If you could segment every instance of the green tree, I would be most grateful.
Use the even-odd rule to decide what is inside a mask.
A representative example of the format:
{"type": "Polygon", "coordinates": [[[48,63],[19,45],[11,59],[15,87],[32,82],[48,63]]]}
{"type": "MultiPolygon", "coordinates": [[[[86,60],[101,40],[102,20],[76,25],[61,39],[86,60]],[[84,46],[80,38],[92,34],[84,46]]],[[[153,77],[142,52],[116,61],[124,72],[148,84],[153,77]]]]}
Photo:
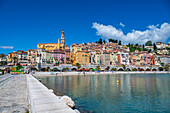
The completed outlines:
{"type": "Polygon", "coordinates": [[[13,59],[14,64],[14,66],[17,60],[17,57],[14,56],[12,59],[13,59]]]}
{"type": "Polygon", "coordinates": [[[109,42],[113,42],[113,40],[111,39],[109,39],[109,42]]]}
{"type": "Polygon", "coordinates": [[[135,44],[135,45],[137,48],[139,44],[135,44]]]}
{"type": "Polygon", "coordinates": [[[110,66],[106,66],[108,67],[104,70],[107,70],[107,72],[110,68],[110,66]]]}
{"type": "Polygon", "coordinates": [[[100,44],[102,44],[102,39],[100,38],[98,42],[100,44]]]}
{"type": "Polygon", "coordinates": [[[48,66],[46,69],[46,71],[50,71],[50,67],[48,66]]]}
{"type": "Polygon", "coordinates": [[[105,43],[106,43],[104,39],[103,41],[105,43]]]}
{"type": "Polygon", "coordinates": [[[145,47],[143,43],[143,45],[143,50],[145,47]]]}
{"type": "Polygon", "coordinates": [[[63,67],[62,72],[67,71],[70,69],[67,67],[65,68],[64,69],[63,67]]]}
{"type": "Polygon", "coordinates": [[[129,42],[128,47],[130,47],[130,43],[129,42]]]}
{"type": "Polygon", "coordinates": [[[164,71],[169,71],[170,65],[166,64],[164,69],[166,70],[164,71]]]}
{"type": "Polygon", "coordinates": [[[159,71],[163,71],[163,67],[159,67],[158,69],[159,71]]]}
{"type": "Polygon", "coordinates": [[[117,71],[117,69],[116,68],[112,68],[111,71],[117,71]]]}
{"type": "Polygon", "coordinates": [[[118,45],[121,45],[121,41],[120,39],[118,45]]]}
{"type": "Polygon", "coordinates": [[[80,69],[81,67],[82,66],[78,63],[76,63],[77,68],[80,69]]]}
{"type": "Polygon", "coordinates": [[[122,66],[124,69],[125,71],[126,67],[124,64],[123,64],[122,66]]]}
{"type": "Polygon", "coordinates": [[[150,54],[151,50],[151,49],[149,49],[148,51],[150,54]]]}
{"type": "Polygon", "coordinates": [[[142,51],[142,49],[141,48],[137,48],[137,50],[142,51]]]}
{"type": "Polygon", "coordinates": [[[96,66],[96,67],[97,72],[100,68],[100,66],[96,66]]]}
{"type": "Polygon", "coordinates": [[[146,42],[145,45],[146,46],[152,46],[152,41],[150,40],[146,42]]]}
{"type": "Polygon", "coordinates": [[[137,71],[137,69],[135,68],[133,68],[132,71],[137,71]]]}
{"type": "Polygon", "coordinates": [[[153,45],[154,47],[155,52],[157,49],[155,42],[153,45]]]}
{"type": "Polygon", "coordinates": [[[17,66],[20,66],[20,63],[17,63],[17,66]]]}
{"type": "Polygon", "coordinates": [[[164,63],[160,63],[162,67],[164,67],[164,63]]]}

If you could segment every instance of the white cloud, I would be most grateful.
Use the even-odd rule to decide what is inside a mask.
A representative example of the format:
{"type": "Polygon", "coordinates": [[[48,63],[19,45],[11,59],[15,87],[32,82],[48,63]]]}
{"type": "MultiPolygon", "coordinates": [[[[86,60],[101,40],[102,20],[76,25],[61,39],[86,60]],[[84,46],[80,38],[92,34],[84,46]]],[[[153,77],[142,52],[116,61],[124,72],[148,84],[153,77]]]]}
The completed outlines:
{"type": "Polygon", "coordinates": [[[5,49],[13,49],[15,47],[11,46],[0,46],[0,48],[5,49]]]}
{"type": "Polygon", "coordinates": [[[149,28],[144,31],[141,31],[133,30],[125,35],[121,29],[118,29],[113,26],[109,25],[106,25],[100,24],[96,22],[94,23],[93,24],[92,28],[95,28],[97,30],[96,34],[100,36],[102,36],[102,38],[106,39],[110,39],[110,38],[119,40],[123,40],[121,41],[125,44],[130,43],[136,44],[135,43],[143,44],[147,42],[149,40],[153,41],[151,42],[156,42],[160,41],[163,42],[167,41],[167,40],[170,36],[170,24],[166,23],[163,23],[159,28],[159,25],[153,26],[155,25],[151,25],[147,27],[149,28]]]}
{"type": "Polygon", "coordinates": [[[125,25],[121,22],[120,21],[120,26],[125,27],[125,25]]]}

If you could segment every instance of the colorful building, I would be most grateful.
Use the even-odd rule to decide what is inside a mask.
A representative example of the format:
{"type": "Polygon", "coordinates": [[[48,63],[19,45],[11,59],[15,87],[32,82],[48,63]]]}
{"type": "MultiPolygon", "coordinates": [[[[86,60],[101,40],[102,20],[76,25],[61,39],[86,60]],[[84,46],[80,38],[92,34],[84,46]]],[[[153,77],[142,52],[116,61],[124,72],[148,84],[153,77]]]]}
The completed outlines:
{"type": "Polygon", "coordinates": [[[71,47],[71,52],[75,54],[79,51],[82,51],[82,47],[79,45],[73,44],[75,45],[71,45],[70,49],[71,47]]]}
{"type": "Polygon", "coordinates": [[[46,51],[46,64],[53,64],[53,58],[54,60],[53,53],[51,52],[46,51]]]}
{"type": "Polygon", "coordinates": [[[137,66],[141,65],[140,62],[141,64],[140,59],[141,59],[140,52],[137,50],[135,50],[135,52],[130,53],[129,57],[129,61],[131,65],[136,65],[137,66]]]}
{"type": "Polygon", "coordinates": [[[44,49],[38,48],[37,50],[37,54],[36,61],[37,63],[41,63],[43,65],[47,64],[46,63],[46,50],[44,49]]]}
{"type": "Polygon", "coordinates": [[[37,58],[36,60],[37,56],[37,50],[35,49],[31,49],[33,50],[29,49],[27,52],[28,56],[27,54],[28,64],[29,65],[36,65],[37,63],[37,58]]]}
{"type": "Polygon", "coordinates": [[[65,51],[65,56],[64,63],[67,64],[71,64],[71,55],[70,50],[65,50],[64,53],[65,51]]]}
{"type": "Polygon", "coordinates": [[[63,50],[54,50],[52,51],[53,55],[53,60],[54,62],[52,63],[57,64],[64,64],[65,60],[65,51],[63,50]]]}
{"type": "Polygon", "coordinates": [[[77,51],[76,56],[76,63],[78,63],[82,65],[89,65],[90,63],[90,55],[89,51],[77,51]]]}
{"type": "Polygon", "coordinates": [[[101,55],[101,64],[106,66],[109,65],[110,65],[110,53],[106,51],[103,51],[101,55]]]}
{"type": "Polygon", "coordinates": [[[118,65],[118,59],[117,52],[115,51],[111,52],[110,53],[110,64],[115,66],[118,65]]]}
{"type": "Polygon", "coordinates": [[[73,66],[76,66],[76,54],[72,53],[71,54],[71,62],[73,66]]]}
{"type": "Polygon", "coordinates": [[[130,53],[121,51],[120,53],[120,51],[117,53],[118,57],[118,61],[120,64],[129,65],[129,54],[130,53]]]}
{"type": "Polygon", "coordinates": [[[97,65],[101,65],[101,51],[99,50],[95,50],[95,64],[97,65]]]}

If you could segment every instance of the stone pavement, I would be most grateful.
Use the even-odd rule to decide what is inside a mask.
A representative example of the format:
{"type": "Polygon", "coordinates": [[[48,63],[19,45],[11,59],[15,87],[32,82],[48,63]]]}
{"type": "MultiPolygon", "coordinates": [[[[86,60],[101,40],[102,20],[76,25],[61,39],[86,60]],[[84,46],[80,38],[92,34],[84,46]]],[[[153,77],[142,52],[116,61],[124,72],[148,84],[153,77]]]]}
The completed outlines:
{"type": "Polygon", "coordinates": [[[19,75],[15,76],[8,81],[4,81],[6,82],[0,87],[0,113],[24,113],[28,110],[29,106],[28,101],[28,91],[26,79],[26,75],[19,75]]]}
{"type": "Polygon", "coordinates": [[[35,78],[32,75],[28,74],[27,77],[27,81],[29,92],[29,102],[31,106],[31,109],[30,109],[32,113],[75,113],[77,112],[73,110],[69,107],[61,100],[59,96],[57,96],[53,93],[46,87],[35,78]]]}

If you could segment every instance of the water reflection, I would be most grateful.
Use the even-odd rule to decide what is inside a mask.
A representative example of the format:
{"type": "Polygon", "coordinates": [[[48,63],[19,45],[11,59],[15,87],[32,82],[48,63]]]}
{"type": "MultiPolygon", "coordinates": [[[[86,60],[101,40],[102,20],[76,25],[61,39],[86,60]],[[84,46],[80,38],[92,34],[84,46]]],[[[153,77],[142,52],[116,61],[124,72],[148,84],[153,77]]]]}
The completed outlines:
{"type": "Polygon", "coordinates": [[[68,95],[74,100],[76,104],[78,109],[83,112],[119,112],[170,112],[170,76],[167,74],[137,74],[139,75],[133,74],[126,74],[122,75],[103,75],[81,76],[76,76],[54,77],[42,77],[42,83],[44,83],[48,88],[53,89],[55,94],[58,95],[68,95]],[[119,82],[116,81],[118,80],[119,82]]]}

